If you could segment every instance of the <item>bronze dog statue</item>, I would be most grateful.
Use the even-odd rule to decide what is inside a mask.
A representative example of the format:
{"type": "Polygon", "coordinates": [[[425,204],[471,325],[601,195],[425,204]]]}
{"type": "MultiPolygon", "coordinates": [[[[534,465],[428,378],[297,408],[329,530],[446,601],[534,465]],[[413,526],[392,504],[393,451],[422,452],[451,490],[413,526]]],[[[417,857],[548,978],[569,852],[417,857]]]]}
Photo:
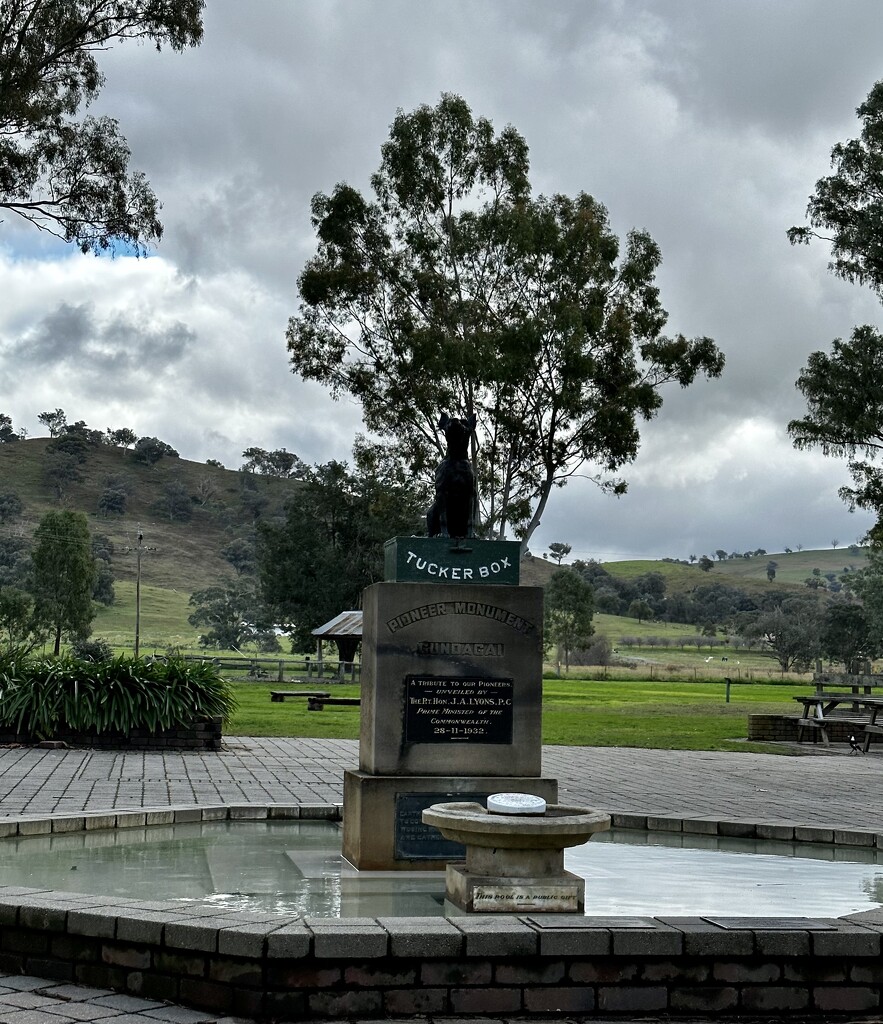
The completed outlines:
{"type": "Polygon", "coordinates": [[[469,440],[475,430],[476,418],[474,413],[466,419],[450,418],[447,413],[442,413],[437,427],[444,432],[446,440],[446,456],[437,468],[435,476],[435,499],[427,514],[427,532],[429,537],[440,536],[461,539],[475,537],[475,477],[469,458],[469,440]]]}

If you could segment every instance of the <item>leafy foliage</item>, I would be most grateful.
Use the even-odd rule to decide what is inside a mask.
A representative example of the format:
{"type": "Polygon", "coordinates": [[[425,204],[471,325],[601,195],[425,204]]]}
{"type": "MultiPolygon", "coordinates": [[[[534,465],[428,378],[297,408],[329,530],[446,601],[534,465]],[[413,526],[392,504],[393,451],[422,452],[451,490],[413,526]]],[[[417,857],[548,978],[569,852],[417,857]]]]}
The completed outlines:
{"type": "Polygon", "coordinates": [[[67,426],[65,411],[57,407],[54,411],[45,411],[39,414],[37,418],[39,422],[45,425],[49,432],[50,437],[54,438],[63,434],[67,426]]]}
{"type": "Polygon", "coordinates": [[[821,607],[815,599],[792,598],[783,602],[781,606],[758,617],[746,632],[762,640],[769,655],[777,660],[783,671],[802,671],[821,653],[821,639],[823,616],[821,607]]]}
{"type": "Polygon", "coordinates": [[[588,194],[530,198],[526,140],[510,125],[496,135],[489,120],[474,117],[462,98],[445,93],[437,106],[397,113],[371,185],[377,199],[370,201],[346,184],[314,197],[311,211],[319,249],[300,277],[301,311],[288,322],[288,345],[295,371],[361,403],[367,427],[386,439],[413,473],[426,474],[443,449],[435,427],[441,410],[479,418],[472,449],[486,535],[531,537],[551,492],[588,462],[598,469],[597,483],[620,494],[626,484],[609,476],[636,457],[639,445],[638,419],[650,419],[663,404],[658,388],[671,381],[687,387],[699,373],[719,377],[725,359],[710,339],[664,338],[661,333],[666,319],[654,280],[662,255],[648,234],[633,230],[622,247],[611,230],[606,209],[588,194]]]}
{"type": "Polygon", "coordinates": [[[547,640],[558,645],[559,654],[564,653],[565,670],[569,669],[571,650],[586,646],[593,632],[592,621],[594,606],[592,587],[577,573],[568,568],[554,572],[545,590],[544,599],[545,636],[547,640]]]}
{"type": "Polygon", "coordinates": [[[549,551],[551,555],[559,565],[570,553],[572,549],[572,545],[562,542],[552,542],[549,546],[549,551]]]}
{"type": "Polygon", "coordinates": [[[160,497],[153,507],[156,512],[172,521],[189,521],[193,513],[193,502],[187,486],[180,478],[171,478],[164,484],[160,497]]]}
{"type": "Polygon", "coordinates": [[[4,413],[0,413],[0,443],[13,443],[20,440],[19,436],[13,428],[11,417],[4,413]]]}
{"type": "Polygon", "coordinates": [[[179,453],[171,446],[155,437],[141,437],[134,445],[134,453],[136,460],[150,467],[164,457],[179,457],[179,453]]]}
{"type": "Polygon", "coordinates": [[[49,625],[41,614],[32,596],[23,590],[9,586],[0,586],[0,644],[7,649],[25,653],[42,644],[49,634],[49,625]]]}
{"type": "Polygon", "coordinates": [[[383,578],[383,543],[392,536],[413,534],[419,527],[429,500],[428,489],[413,485],[381,451],[359,442],[356,447],[356,469],[353,473],[346,464],[335,462],[315,466],[287,504],[284,522],[261,522],[258,527],[257,552],[262,591],[266,601],[277,610],[279,619],[289,623],[296,648],[309,651],[313,642],[310,631],[344,610],[360,607],[362,589],[383,578]]]}
{"type": "Polygon", "coordinates": [[[120,657],[109,662],[80,661],[68,657],[30,660],[16,652],[0,655],[0,725],[17,731],[51,738],[62,726],[73,730],[102,732],[113,730],[128,733],[137,727],[156,731],[219,715],[226,720],[236,707],[231,692],[219,675],[216,667],[208,662],[186,662],[180,659],[150,662],[120,657]]]}
{"type": "Polygon", "coordinates": [[[187,619],[194,627],[209,626],[208,631],[200,636],[199,641],[202,646],[226,649],[239,649],[246,644],[255,643],[261,650],[274,651],[280,648],[273,629],[272,616],[264,605],[252,582],[242,580],[228,580],[224,584],[210,587],[192,594],[188,603],[196,609],[187,619]]]}
{"type": "Polygon", "coordinates": [[[130,38],[149,39],[159,48],[166,42],[177,50],[201,42],[203,0],[64,0],[9,0],[3,4],[0,20],[0,208],[14,213],[41,229],[76,245],[84,252],[108,250],[117,239],[127,242],[137,254],[145,253],[148,243],[161,237],[157,199],[142,172],[129,172],[129,148],[114,119],[107,117],[73,119],[81,107],[94,101],[104,81],[96,58],[112,41],[130,38]]]}
{"type": "Polygon", "coordinates": [[[881,639],[879,635],[873,635],[867,613],[859,604],[840,601],[830,603],[825,612],[821,636],[821,650],[826,656],[843,664],[846,671],[851,671],[854,660],[874,658],[879,652],[881,639]]]}
{"type": "Polygon", "coordinates": [[[62,633],[67,632],[76,635],[87,635],[94,612],[91,598],[96,571],[86,517],[84,513],[62,510],[45,514],[34,533],[34,548],[32,553],[34,593],[39,615],[52,624],[55,637],[54,654],[59,654],[62,633]]]}
{"type": "MultiPolygon", "coordinates": [[[[859,507],[870,510],[883,518],[883,471],[872,462],[883,450],[883,338],[872,326],[855,327],[849,340],[834,339],[831,353],[813,352],[796,382],[806,400],[808,411],[803,418],[789,422],[788,431],[796,448],[803,449],[818,447],[826,455],[846,457],[855,486],[841,488],[840,495],[852,508],[859,507]]],[[[879,521],[876,528],[879,533],[883,528],[879,521]]]]}
{"type": "Polygon", "coordinates": [[[307,465],[294,453],[288,452],[285,448],[269,451],[256,447],[250,447],[243,452],[243,457],[247,460],[241,468],[246,471],[283,478],[303,479],[308,471],[307,465]]]}
{"type": "Polygon", "coordinates": [[[0,524],[4,524],[12,521],[20,516],[23,510],[23,504],[18,494],[12,491],[7,491],[0,494],[0,524]]]}
{"type": "Polygon", "coordinates": [[[823,238],[831,243],[833,258],[829,266],[833,273],[849,281],[867,285],[883,296],[883,144],[883,82],[877,82],[856,112],[862,123],[860,137],[834,146],[830,157],[834,173],[817,181],[814,194],[810,197],[807,212],[810,227],[793,227],[787,232],[792,243],[808,244],[812,238],[823,238]],[[818,235],[813,228],[820,228],[832,232],[831,236],[818,235]]]}

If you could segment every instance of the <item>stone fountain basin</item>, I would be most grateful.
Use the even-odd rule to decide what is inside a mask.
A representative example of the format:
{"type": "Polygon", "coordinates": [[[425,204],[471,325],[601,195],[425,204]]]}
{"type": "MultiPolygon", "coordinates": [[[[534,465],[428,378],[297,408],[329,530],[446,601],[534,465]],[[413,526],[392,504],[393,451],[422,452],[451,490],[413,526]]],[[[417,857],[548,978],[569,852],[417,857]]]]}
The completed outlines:
{"type": "Polygon", "coordinates": [[[439,829],[445,837],[468,846],[481,846],[500,849],[559,849],[581,845],[588,841],[593,834],[610,828],[610,815],[600,811],[562,805],[549,805],[544,815],[526,815],[490,813],[481,804],[473,802],[452,802],[433,805],[423,811],[423,822],[439,829]]]}

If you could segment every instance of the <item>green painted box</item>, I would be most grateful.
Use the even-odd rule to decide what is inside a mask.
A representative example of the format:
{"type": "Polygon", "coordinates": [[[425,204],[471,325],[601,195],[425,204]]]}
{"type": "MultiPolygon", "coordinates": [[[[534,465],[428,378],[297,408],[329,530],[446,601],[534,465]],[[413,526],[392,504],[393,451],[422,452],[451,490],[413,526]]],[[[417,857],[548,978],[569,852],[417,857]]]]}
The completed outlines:
{"type": "Polygon", "coordinates": [[[442,537],[396,537],[384,544],[385,568],[385,581],[390,582],[419,582],[519,586],[521,545],[518,541],[458,540],[442,537]]]}

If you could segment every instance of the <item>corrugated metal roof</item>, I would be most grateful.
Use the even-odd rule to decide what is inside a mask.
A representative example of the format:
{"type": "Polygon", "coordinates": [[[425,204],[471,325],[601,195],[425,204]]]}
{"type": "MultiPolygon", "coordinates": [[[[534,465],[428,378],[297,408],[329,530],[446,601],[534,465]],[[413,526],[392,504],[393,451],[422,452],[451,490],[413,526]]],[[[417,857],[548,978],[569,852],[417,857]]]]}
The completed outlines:
{"type": "Polygon", "coordinates": [[[312,635],[319,637],[362,637],[362,624],[363,614],[361,610],[350,610],[341,613],[331,620],[313,630],[312,635]]]}

